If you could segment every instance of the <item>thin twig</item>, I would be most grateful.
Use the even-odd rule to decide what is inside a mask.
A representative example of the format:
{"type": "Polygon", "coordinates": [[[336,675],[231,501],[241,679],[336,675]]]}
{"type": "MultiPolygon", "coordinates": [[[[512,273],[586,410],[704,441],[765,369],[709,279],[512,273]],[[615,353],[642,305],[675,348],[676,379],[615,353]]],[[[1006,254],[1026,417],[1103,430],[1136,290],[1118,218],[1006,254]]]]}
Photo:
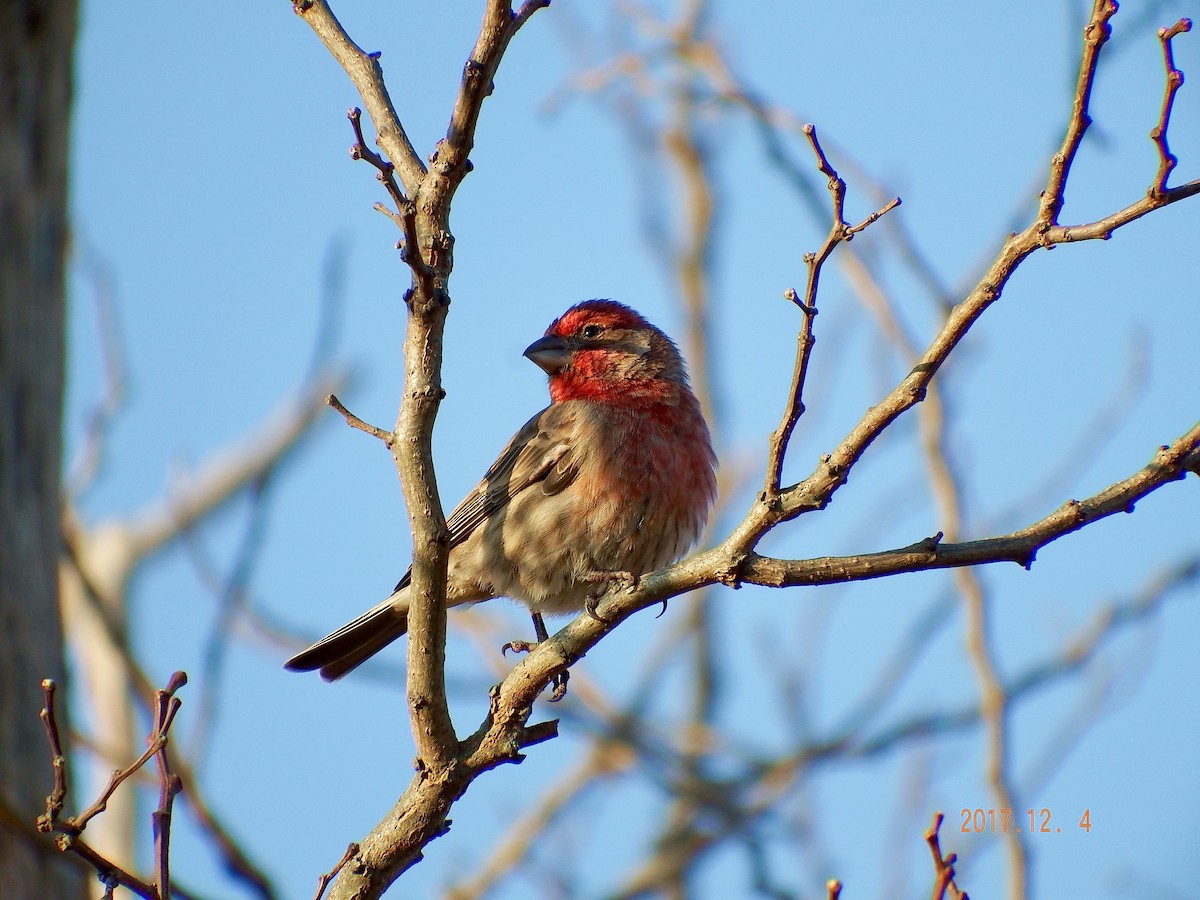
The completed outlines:
{"type": "Polygon", "coordinates": [[[1166,190],[1166,183],[1171,172],[1177,166],[1178,158],[1168,150],[1167,132],[1175,95],[1183,83],[1183,74],[1174,64],[1172,39],[1180,34],[1190,31],[1192,24],[1190,19],[1182,18],[1169,28],[1159,28],[1158,35],[1162,48],[1166,78],[1166,82],[1162,106],[1158,123],[1150,132],[1150,137],[1154,142],[1159,153],[1160,163],[1156,179],[1151,188],[1151,193],[1156,196],[1161,196],[1166,190]]]}
{"type": "Polygon", "coordinates": [[[802,315],[801,327],[797,337],[797,349],[789,395],[791,399],[779,428],[772,435],[769,444],[767,471],[766,496],[770,497],[779,493],[785,452],[796,425],[806,410],[803,400],[803,391],[807,376],[808,366],[815,340],[813,333],[813,323],[818,311],[815,306],[809,306],[800,300],[794,288],[789,288],[785,293],[785,298],[793,302],[800,308],[802,315]]]}
{"type": "Polygon", "coordinates": [[[378,53],[365,53],[349,37],[324,0],[294,0],[293,8],[311,27],[357,87],[377,131],[379,146],[396,167],[401,181],[410,197],[414,195],[425,174],[426,170],[400,122],[384,83],[378,53]]]}
{"type": "Polygon", "coordinates": [[[421,282],[426,292],[433,292],[433,274],[423,257],[417,232],[415,203],[406,196],[396,180],[394,165],[368,147],[363,136],[360,109],[355,106],[347,112],[355,137],[355,144],[350,147],[351,158],[365,160],[377,169],[377,178],[384,184],[396,207],[395,213],[377,202],[373,207],[388,216],[399,226],[404,236],[400,246],[403,261],[411,268],[414,278],[421,282]]]}
{"type": "Polygon", "coordinates": [[[109,890],[119,886],[126,888],[145,900],[161,900],[156,887],[113,863],[89,845],[79,836],[59,832],[55,842],[58,849],[62,852],[70,852],[78,856],[94,868],[99,879],[109,890]]]}
{"type": "Polygon", "coordinates": [[[170,834],[174,799],[182,789],[182,781],[171,769],[167,753],[168,733],[182,702],[173,694],[187,683],[186,673],[177,670],[163,690],[156,692],[156,712],[153,737],[147,741],[153,746],[160,787],[159,805],[152,815],[156,882],[161,900],[171,900],[170,866],[170,834]]]}
{"type": "MultiPolygon", "coordinates": [[[[83,564],[77,529],[64,526],[65,558],[78,576],[84,599],[97,615],[106,639],[115,648],[132,688],[132,696],[145,713],[153,719],[155,707],[155,690],[150,679],[132,654],[119,626],[109,614],[99,586],[95,584],[83,564]]],[[[276,896],[268,878],[252,861],[212,810],[198,786],[198,778],[185,760],[177,760],[175,766],[189,800],[189,807],[203,831],[212,841],[226,869],[248,883],[258,896],[271,900],[276,896]]]]}
{"type": "Polygon", "coordinates": [[[1036,220],[1044,229],[1057,224],[1064,200],[1064,192],[1071,167],[1084,135],[1092,120],[1089,111],[1090,100],[1101,49],[1111,36],[1110,20],[1117,13],[1117,3],[1112,0],[1095,0],[1090,18],[1084,30],[1084,47],[1075,89],[1072,109],[1063,143],[1052,159],[1048,181],[1040,202],[1036,220]]]}
{"type": "Polygon", "coordinates": [[[119,787],[130,777],[139,771],[155,754],[160,747],[151,744],[137,760],[123,768],[114,770],[108,783],[93,804],[78,815],[70,818],[68,822],[76,833],[80,833],[94,817],[104,812],[108,801],[119,787]]]}
{"type": "Polygon", "coordinates": [[[54,786],[46,802],[46,812],[37,819],[37,829],[44,833],[58,833],[56,844],[60,851],[75,853],[92,865],[108,888],[123,886],[148,900],[170,900],[169,851],[169,834],[173,799],[181,789],[181,781],[171,770],[165,752],[169,731],[181,702],[173,695],[188,682],[184,672],[175,672],[164,689],[157,691],[154,722],[147,739],[147,751],[132,765],[115,771],[109,783],[94,803],[78,816],[61,819],[66,797],[67,772],[54,706],[56,684],[48,678],[42,682],[45,704],[40,713],[51,749],[54,772],[54,786]],[[160,805],[152,816],[155,848],[155,883],[149,884],[106,858],[86,843],[80,837],[90,821],[101,813],[117,788],[152,758],[157,759],[160,787],[160,805]]]}
{"type": "Polygon", "coordinates": [[[55,715],[54,704],[57,686],[53,679],[45,679],[41,682],[44,698],[44,706],[39,713],[51,747],[52,765],[54,778],[52,791],[47,797],[45,814],[37,820],[38,831],[49,831],[63,810],[67,791],[67,764],[55,715]]]}
{"type": "Polygon", "coordinates": [[[940,811],[934,814],[932,825],[925,831],[925,838],[934,860],[936,879],[932,894],[933,900],[943,900],[948,891],[952,900],[969,900],[968,895],[959,889],[955,881],[954,863],[958,860],[954,852],[944,857],[941,849],[938,832],[945,817],[940,811]]]}
{"type": "Polygon", "coordinates": [[[901,203],[897,196],[856,226],[851,226],[844,218],[846,185],[833,168],[821,146],[814,126],[809,124],[804,126],[804,133],[817,160],[817,169],[828,178],[828,187],[832,200],[832,223],[823,245],[814,253],[808,253],[803,257],[809,272],[802,302],[790,288],[786,297],[798,305],[804,315],[798,339],[797,353],[790,392],[790,399],[779,427],[772,435],[769,443],[767,473],[763,501],[771,504],[779,494],[784,458],[793,430],[804,410],[802,394],[809,359],[815,339],[812,332],[813,320],[817,313],[816,300],[822,267],[838,244],[847,241],[901,203]]]}
{"type": "Polygon", "coordinates": [[[396,181],[394,165],[368,147],[363,134],[361,121],[362,111],[357,107],[352,107],[346,115],[350,122],[356,139],[350,150],[351,159],[365,160],[378,170],[377,176],[384,185],[398,208],[411,203],[409,199],[396,181]]]}
{"type": "Polygon", "coordinates": [[[392,433],[364,421],[349,411],[334,394],[329,394],[326,398],[326,404],[340,413],[351,427],[364,432],[382,441],[390,447],[395,439],[392,433]]]}
{"type": "Polygon", "coordinates": [[[314,900],[320,900],[328,886],[346,864],[351,861],[359,851],[360,847],[358,843],[351,842],[341,858],[333,869],[319,877],[317,890],[314,896],[314,900]]]}

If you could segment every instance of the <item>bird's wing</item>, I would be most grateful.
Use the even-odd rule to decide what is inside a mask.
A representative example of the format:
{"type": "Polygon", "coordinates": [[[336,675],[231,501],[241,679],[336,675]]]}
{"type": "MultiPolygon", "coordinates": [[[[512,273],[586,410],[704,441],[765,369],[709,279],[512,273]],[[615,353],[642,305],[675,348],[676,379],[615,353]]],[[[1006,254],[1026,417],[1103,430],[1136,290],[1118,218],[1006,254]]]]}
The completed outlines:
{"type": "MultiPolygon", "coordinates": [[[[547,495],[556,494],[568,486],[576,477],[578,460],[567,437],[573,433],[569,419],[575,414],[571,404],[554,404],[531,418],[514,436],[474,489],[469,493],[447,518],[450,549],[461,544],[488,518],[506,506],[513,497],[537,483],[547,495]]],[[[411,568],[396,585],[396,591],[407,585],[411,577],[411,568]]]]}

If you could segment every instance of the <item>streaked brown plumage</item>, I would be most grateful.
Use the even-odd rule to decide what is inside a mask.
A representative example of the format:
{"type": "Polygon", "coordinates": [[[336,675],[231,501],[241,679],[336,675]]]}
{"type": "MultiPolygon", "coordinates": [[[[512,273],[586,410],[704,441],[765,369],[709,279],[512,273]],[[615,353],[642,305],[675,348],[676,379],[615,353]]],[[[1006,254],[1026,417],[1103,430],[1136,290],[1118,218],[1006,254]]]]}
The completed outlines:
{"type": "MultiPolygon", "coordinates": [[[[680,558],[700,536],[715,496],[715,457],[698,402],[689,386],[683,362],[671,340],[632,309],[610,300],[589,300],[568,310],[524,354],[548,372],[552,404],[522,426],[481,481],[447,519],[451,540],[446,603],[456,606],[504,596],[523,602],[535,615],[581,611],[601,572],[649,573],[680,558]]],[[[318,669],[326,680],[338,679],[407,631],[409,572],[386,600],[289,660],[286,668],[303,671],[318,669]]]]}

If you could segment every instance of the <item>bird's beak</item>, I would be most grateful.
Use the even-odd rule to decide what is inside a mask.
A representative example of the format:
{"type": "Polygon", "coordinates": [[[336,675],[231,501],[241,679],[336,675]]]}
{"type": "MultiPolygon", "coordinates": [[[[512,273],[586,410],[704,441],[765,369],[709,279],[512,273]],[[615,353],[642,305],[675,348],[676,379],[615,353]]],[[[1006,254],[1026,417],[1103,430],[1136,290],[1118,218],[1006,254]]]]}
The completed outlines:
{"type": "Polygon", "coordinates": [[[522,354],[539,366],[549,375],[553,375],[568,365],[572,355],[572,350],[563,338],[553,335],[548,335],[532,343],[522,354]]]}

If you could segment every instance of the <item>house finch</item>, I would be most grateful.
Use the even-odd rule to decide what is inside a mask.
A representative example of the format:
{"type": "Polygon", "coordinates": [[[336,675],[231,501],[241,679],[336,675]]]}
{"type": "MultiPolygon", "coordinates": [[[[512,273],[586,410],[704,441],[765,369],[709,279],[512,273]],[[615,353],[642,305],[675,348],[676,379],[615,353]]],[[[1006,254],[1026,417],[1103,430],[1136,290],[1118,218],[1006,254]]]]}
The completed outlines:
{"type": "MultiPolygon", "coordinates": [[[[683,360],[671,339],[633,310],[612,300],[588,300],[566,311],[523,354],[548,373],[551,403],[518,431],[480,482],[447,519],[450,536],[446,603],[454,607],[503,596],[523,602],[532,612],[539,640],[547,636],[540,615],[576,612],[584,608],[597,583],[613,573],[640,575],[678,560],[699,537],[716,494],[715,457],[699,403],[690,389],[683,360]]],[[[340,678],[406,632],[410,573],[406,573],[390,597],[286,662],[286,668],[303,671],[318,669],[325,680],[340,678]]]]}

